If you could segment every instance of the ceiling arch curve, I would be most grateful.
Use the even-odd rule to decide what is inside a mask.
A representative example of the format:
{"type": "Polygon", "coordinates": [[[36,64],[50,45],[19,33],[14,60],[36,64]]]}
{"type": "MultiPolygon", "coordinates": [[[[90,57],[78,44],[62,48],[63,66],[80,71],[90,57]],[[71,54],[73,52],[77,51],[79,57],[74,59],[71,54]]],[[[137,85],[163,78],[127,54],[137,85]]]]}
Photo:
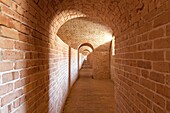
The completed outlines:
{"type": "Polygon", "coordinates": [[[92,52],[94,49],[94,48],[92,44],[88,43],[84,43],[80,45],[79,45],[78,49],[79,49],[83,46],[87,46],[91,48],[92,52]]]}
{"type": "Polygon", "coordinates": [[[86,56],[92,52],[93,52],[92,48],[86,45],[82,46],[79,48],[79,53],[81,53],[86,56]]]}
{"type": "Polygon", "coordinates": [[[81,44],[86,43],[90,43],[92,44],[94,49],[103,44],[108,42],[112,40],[112,36],[113,32],[111,28],[106,25],[99,20],[98,21],[88,18],[77,18],[68,21],[60,27],[57,34],[64,42],[70,46],[75,49],[78,49],[81,44]]]}
{"type": "Polygon", "coordinates": [[[141,17],[147,13],[148,6],[147,5],[143,5],[145,6],[141,8],[142,5],[140,4],[148,4],[149,1],[145,0],[49,0],[51,1],[53,5],[55,10],[53,11],[56,11],[51,14],[52,17],[49,17],[52,22],[51,25],[54,25],[54,29],[52,29],[50,28],[53,34],[57,34],[58,31],[61,26],[68,21],[75,18],[84,17],[89,17],[95,19],[97,18],[99,20],[111,27],[112,31],[113,29],[114,36],[118,36],[119,33],[125,31],[130,27],[136,27],[135,22],[136,22],[143,19],[139,17],[141,17]]]}
{"type": "Polygon", "coordinates": [[[79,18],[81,17],[90,18],[94,20],[94,21],[98,20],[111,28],[115,37],[119,36],[119,34],[123,32],[125,33],[134,28],[142,26],[141,25],[141,23],[135,23],[143,19],[140,16],[146,14],[146,11],[148,6],[144,6],[141,10],[141,4],[148,4],[146,0],[50,0],[52,1],[56,1],[56,5],[54,9],[56,9],[51,16],[53,17],[49,17],[51,20],[51,25],[53,25],[53,27],[49,27],[52,34],[52,35],[56,35],[59,29],[67,22],[73,19],[79,18]]]}
{"type": "Polygon", "coordinates": [[[120,1],[118,0],[63,0],[63,2],[59,4],[58,3],[58,7],[55,19],[58,21],[54,21],[57,27],[56,32],[57,32],[60,27],[66,22],[69,20],[76,18],[83,17],[89,17],[94,19],[92,20],[99,20],[106,24],[108,26],[112,28],[112,31],[113,29],[115,34],[118,29],[116,23],[118,23],[118,21],[120,17],[120,10],[118,5],[120,1]]]}

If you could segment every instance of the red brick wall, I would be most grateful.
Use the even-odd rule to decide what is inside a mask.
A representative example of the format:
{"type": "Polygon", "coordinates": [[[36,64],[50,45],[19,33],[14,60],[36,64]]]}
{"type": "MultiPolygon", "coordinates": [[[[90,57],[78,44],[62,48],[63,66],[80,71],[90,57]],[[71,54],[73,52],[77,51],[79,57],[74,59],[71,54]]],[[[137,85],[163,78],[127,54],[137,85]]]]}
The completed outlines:
{"type": "MultiPolygon", "coordinates": [[[[149,3],[144,4],[145,8],[150,8],[145,12],[145,16],[139,14],[139,11],[133,14],[139,16],[139,18],[135,18],[133,15],[131,20],[133,20],[137,22],[134,24],[124,32],[122,31],[116,38],[115,46],[116,50],[116,54],[112,58],[112,77],[115,85],[116,113],[170,113],[170,55],[169,57],[170,49],[170,10],[169,12],[170,5],[170,1],[160,0],[159,2],[155,1],[149,3]],[[161,3],[157,5],[156,3],[161,3]]],[[[142,11],[140,14],[143,14],[143,9],[142,11]]]]}
{"type": "MultiPolygon", "coordinates": [[[[0,3],[0,112],[3,113],[13,112],[16,113],[22,113],[29,112],[27,113],[38,112],[40,113],[45,112],[51,112],[59,113],[61,110],[69,90],[69,47],[58,38],[55,33],[55,27],[51,24],[53,20],[52,15],[54,11],[54,2],[50,2],[45,0],[1,0],[0,3]]],[[[76,59],[77,55],[75,53],[75,58],[73,55],[71,61],[76,63],[78,59],[76,59]]],[[[72,85],[77,77],[76,72],[71,77],[75,79],[72,82],[72,85]]]]}
{"type": "Polygon", "coordinates": [[[110,67],[109,63],[110,65],[109,61],[110,62],[109,58],[110,54],[108,50],[106,51],[95,51],[93,54],[93,77],[96,79],[110,79],[110,67]]]}
{"type": "Polygon", "coordinates": [[[87,59],[89,63],[90,66],[93,67],[93,50],[87,57],[87,59]]]}
{"type": "Polygon", "coordinates": [[[85,56],[81,53],[79,53],[80,57],[79,55],[79,68],[80,70],[85,59],[85,56]]]}
{"type": "MultiPolygon", "coordinates": [[[[70,86],[72,86],[74,84],[78,77],[78,54],[78,50],[76,50],[72,48],[71,51],[71,68],[70,66],[71,72],[70,78],[71,82],[70,80],[70,86]]],[[[84,60],[84,56],[83,58],[82,54],[79,54],[80,55],[79,58],[80,56],[79,61],[79,65],[81,69],[82,63],[84,60]]]]}
{"type": "Polygon", "coordinates": [[[89,62],[93,69],[93,77],[96,79],[110,79],[110,66],[111,68],[110,63],[110,44],[112,43],[108,42],[104,44],[99,46],[96,48],[94,50],[88,57],[89,62]]]}
{"type": "Polygon", "coordinates": [[[49,100],[50,112],[55,112],[59,113],[62,108],[68,93],[69,89],[69,47],[58,38],[57,37],[56,42],[57,48],[54,50],[53,51],[51,54],[52,55],[50,61],[51,61],[50,64],[49,83],[49,100]]]}

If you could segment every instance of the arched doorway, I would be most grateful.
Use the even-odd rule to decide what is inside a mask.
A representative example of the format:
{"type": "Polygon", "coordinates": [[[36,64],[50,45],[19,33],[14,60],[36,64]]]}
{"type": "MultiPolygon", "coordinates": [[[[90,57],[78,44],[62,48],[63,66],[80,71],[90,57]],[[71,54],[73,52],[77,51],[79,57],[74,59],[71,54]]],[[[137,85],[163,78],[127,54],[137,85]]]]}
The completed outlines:
{"type": "Polygon", "coordinates": [[[87,74],[82,76],[88,76],[89,78],[89,76],[93,78],[93,55],[92,55],[94,50],[93,46],[89,43],[84,43],[80,45],[78,49],[78,68],[80,71],[79,75],[85,74],[87,74]],[[82,59],[79,58],[83,58],[80,56],[83,55],[84,57],[83,61],[82,63],[82,59]],[[83,69],[85,72],[82,72],[83,69]],[[81,64],[83,63],[83,65],[81,64]]]}

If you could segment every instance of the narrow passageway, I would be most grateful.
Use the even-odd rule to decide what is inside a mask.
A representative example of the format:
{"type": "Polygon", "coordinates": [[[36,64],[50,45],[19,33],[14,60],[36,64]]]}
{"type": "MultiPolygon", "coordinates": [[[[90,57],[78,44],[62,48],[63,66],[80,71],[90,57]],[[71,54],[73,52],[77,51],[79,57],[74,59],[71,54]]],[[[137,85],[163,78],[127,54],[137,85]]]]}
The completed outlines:
{"type": "Polygon", "coordinates": [[[0,113],[170,113],[170,0],[0,0],[0,113]]]}
{"type": "Polygon", "coordinates": [[[93,79],[92,74],[92,68],[87,60],[85,60],[79,73],[80,78],[78,80],[73,87],[69,95],[65,104],[64,111],[63,113],[114,113],[114,86],[112,81],[107,79],[106,80],[104,79],[101,80],[93,79]]]}
{"type": "Polygon", "coordinates": [[[93,78],[92,73],[92,67],[90,66],[88,61],[86,59],[83,63],[82,67],[79,72],[79,76],[82,77],[89,77],[93,78]]]}
{"type": "Polygon", "coordinates": [[[69,95],[65,104],[63,113],[114,113],[114,86],[112,81],[110,80],[99,80],[93,79],[89,77],[80,77],[73,87],[69,95]]]}

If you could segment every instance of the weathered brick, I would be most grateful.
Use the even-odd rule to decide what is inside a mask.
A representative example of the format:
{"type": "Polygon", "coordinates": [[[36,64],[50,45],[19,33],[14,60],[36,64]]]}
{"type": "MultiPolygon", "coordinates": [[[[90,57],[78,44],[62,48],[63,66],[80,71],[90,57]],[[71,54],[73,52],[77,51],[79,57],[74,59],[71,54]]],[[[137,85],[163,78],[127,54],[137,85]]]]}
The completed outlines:
{"type": "Polygon", "coordinates": [[[20,5],[23,3],[25,3],[21,0],[15,0],[16,3],[20,5]]]}
{"type": "Polygon", "coordinates": [[[135,52],[133,56],[134,59],[143,59],[144,55],[143,56],[143,52],[135,52]]]}
{"type": "Polygon", "coordinates": [[[170,71],[170,63],[168,62],[154,62],[153,65],[153,69],[157,71],[162,72],[169,73],[170,71]]]}
{"type": "Polygon", "coordinates": [[[15,89],[19,88],[25,85],[24,84],[22,81],[23,80],[19,80],[17,81],[16,81],[14,85],[15,89]]]}
{"type": "Polygon", "coordinates": [[[148,33],[145,34],[141,36],[137,37],[137,42],[143,42],[148,40],[148,33]]]}
{"type": "Polygon", "coordinates": [[[140,84],[154,91],[155,89],[155,83],[151,81],[144,78],[141,78],[140,80],[140,84]]]}
{"type": "Polygon", "coordinates": [[[152,29],[152,24],[153,23],[149,22],[145,24],[140,28],[135,31],[137,35],[141,34],[146,33],[152,29]]]}
{"type": "Polygon", "coordinates": [[[165,5],[163,4],[167,1],[165,0],[157,0],[156,2],[156,6],[159,7],[163,5],[165,5]]]}
{"type": "Polygon", "coordinates": [[[170,25],[167,25],[166,28],[166,36],[170,36],[170,25]]]}
{"type": "Polygon", "coordinates": [[[12,105],[9,105],[9,108],[8,106],[2,107],[1,111],[2,113],[6,113],[11,112],[11,107],[10,106],[12,105]]]}
{"type": "MultiPolygon", "coordinates": [[[[161,6],[161,7],[155,9],[150,12],[146,15],[144,17],[145,21],[151,21],[152,20],[159,15],[162,14],[163,10],[164,11],[165,6],[161,6]]],[[[145,0],[145,1],[146,1],[147,0],[145,0]]]]}
{"type": "Polygon", "coordinates": [[[166,77],[166,83],[169,87],[170,85],[170,75],[167,74],[166,77]]]}
{"type": "Polygon", "coordinates": [[[15,64],[15,69],[17,69],[26,68],[28,65],[28,61],[24,60],[22,61],[17,61],[15,64]]]}
{"type": "Polygon", "coordinates": [[[19,34],[16,30],[2,26],[0,26],[0,35],[6,37],[18,40],[19,38],[19,34]]]}
{"type": "Polygon", "coordinates": [[[17,72],[13,72],[11,73],[3,74],[2,77],[2,83],[10,82],[11,81],[19,78],[19,73],[17,72]]]}
{"type": "Polygon", "coordinates": [[[25,50],[29,51],[32,50],[33,46],[29,44],[21,42],[15,42],[15,48],[19,50],[25,50]]]}
{"type": "Polygon", "coordinates": [[[153,91],[151,91],[147,89],[145,89],[145,93],[144,93],[146,97],[155,103],[159,106],[163,108],[165,107],[166,103],[165,99],[157,94],[152,92],[153,91]]]}
{"type": "Polygon", "coordinates": [[[18,12],[21,16],[22,15],[24,14],[24,10],[21,6],[17,6],[17,10],[16,8],[17,14],[18,12]]]}
{"type": "Polygon", "coordinates": [[[169,22],[170,22],[170,11],[166,11],[168,12],[165,12],[157,17],[156,19],[155,17],[154,24],[153,26],[156,27],[163,25],[169,22]]]}
{"type": "Polygon", "coordinates": [[[1,2],[7,5],[7,6],[11,6],[12,1],[10,0],[0,0],[0,2],[1,2]]]}
{"type": "Polygon", "coordinates": [[[167,104],[166,109],[168,111],[170,111],[170,101],[167,100],[167,102],[166,106],[167,104]]]}
{"type": "Polygon", "coordinates": [[[165,36],[164,35],[164,29],[162,28],[158,28],[160,29],[157,29],[153,31],[151,31],[149,35],[149,39],[151,40],[165,36]]]}
{"type": "Polygon", "coordinates": [[[146,78],[150,77],[149,76],[149,71],[145,70],[141,70],[141,75],[146,78]]]}
{"type": "Polygon", "coordinates": [[[150,12],[155,9],[156,9],[156,2],[150,2],[149,5],[149,12],[150,12]]]}
{"type": "Polygon", "coordinates": [[[8,16],[5,15],[0,13],[1,18],[0,19],[0,23],[1,25],[10,26],[11,20],[8,16]]]}
{"type": "Polygon", "coordinates": [[[169,10],[170,8],[170,1],[167,1],[166,4],[166,10],[169,10]]]}
{"type": "Polygon", "coordinates": [[[152,49],[152,42],[145,42],[147,43],[142,43],[138,45],[138,49],[139,51],[144,50],[152,49]]]}
{"type": "Polygon", "coordinates": [[[18,98],[17,100],[13,102],[14,109],[15,108],[16,108],[20,106],[20,103],[18,98]]]}
{"type": "Polygon", "coordinates": [[[11,7],[12,10],[16,11],[18,6],[16,2],[14,1],[13,0],[11,7]]]}
{"type": "Polygon", "coordinates": [[[170,51],[167,51],[166,54],[166,60],[170,61],[170,51]]]}
{"type": "Polygon", "coordinates": [[[5,49],[10,49],[14,48],[14,42],[15,41],[4,38],[0,37],[0,48],[5,49]]]}
{"type": "Polygon", "coordinates": [[[31,28],[23,24],[21,24],[20,27],[20,31],[25,34],[30,35],[28,34],[32,34],[32,32],[31,28]]]}
{"type": "Polygon", "coordinates": [[[2,98],[1,103],[2,103],[1,107],[2,107],[7,104],[11,102],[14,98],[14,93],[11,93],[2,98]]]}
{"type": "Polygon", "coordinates": [[[151,109],[152,109],[152,107],[153,105],[151,101],[146,98],[146,97],[139,93],[137,93],[137,96],[140,101],[146,106],[151,109]]]}
{"type": "Polygon", "coordinates": [[[8,93],[12,91],[13,89],[13,84],[11,83],[3,85],[0,86],[0,95],[3,95],[8,93]]]}
{"type": "Polygon", "coordinates": [[[164,103],[166,103],[164,98],[163,97],[156,94],[154,94],[154,100],[153,101],[158,105],[163,108],[164,108],[166,104],[164,103]]]}
{"type": "Polygon", "coordinates": [[[156,86],[156,92],[160,94],[165,97],[169,98],[170,100],[170,94],[169,96],[170,92],[170,88],[164,85],[158,84],[156,86]]]}
{"type": "Polygon", "coordinates": [[[9,71],[13,69],[13,63],[11,62],[0,62],[0,72],[9,71]]]}
{"type": "Polygon", "coordinates": [[[137,66],[141,68],[150,69],[152,68],[151,63],[152,62],[146,61],[137,61],[137,66]]]}
{"type": "Polygon", "coordinates": [[[166,38],[159,39],[154,41],[154,49],[161,49],[166,48],[170,48],[170,37],[166,38]]]}
{"type": "Polygon", "coordinates": [[[150,72],[150,78],[149,76],[150,79],[155,81],[158,82],[162,83],[163,85],[165,82],[165,78],[164,74],[154,72],[150,72]]]}
{"type": "Polygon", "coordinates": [[[155,105],[154,104],[153,109],[154,113],[165,113],[167,112],[163,109],[155,105]]]}
{"type": "Polygon", "coordinates": [[[152,61],[163,61],[164,59],[164,51],[152,51],[150,52],[144,52],[144,59],[152,61]]]}
{"type": "Polygon", "coordinates": [[[27,43],[34,44],[34,38],[28,35],[27,35],[20,33],[19,36],[19,40],[27,43]]]}
{"type": "Polygon", "coordinates": [[[18,31],[20,31],[21,27],[20,28],[21,23],[15,20],[12,20],[9,25],[11,27],[17,30],[18,31]]]}
{"type": "Polygon", "coordinates": [[[8,50],[4,50],[6,51],[2,51],[2,54],[3,60],[19,60],[24,58],[24,53],[22,52],[14,51],[8,50]]]}

